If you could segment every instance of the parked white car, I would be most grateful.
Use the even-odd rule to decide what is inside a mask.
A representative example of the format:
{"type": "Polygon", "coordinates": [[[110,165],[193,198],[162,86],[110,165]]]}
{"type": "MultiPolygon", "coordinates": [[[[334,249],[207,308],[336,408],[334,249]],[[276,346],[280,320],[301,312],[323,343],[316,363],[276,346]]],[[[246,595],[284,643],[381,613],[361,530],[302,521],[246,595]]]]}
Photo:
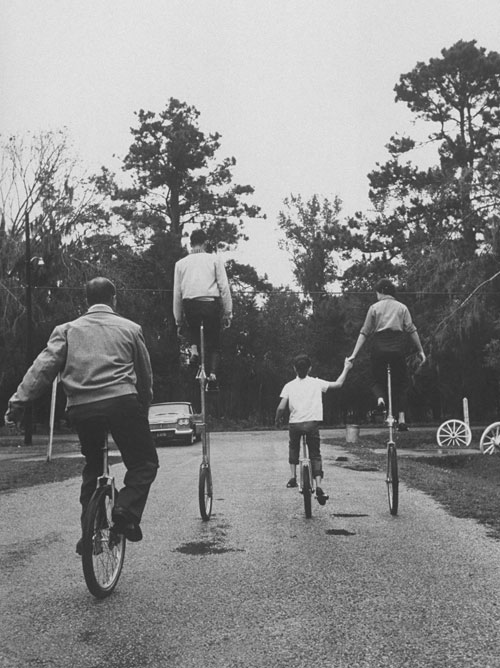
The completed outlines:
{"type": "Polygon", "coordinates": [[[176,440],[181,441],[186,444],[192,444],[200,438],[201,431],[199,425],[201,420],[200,416],[195,414],[191,403],[187,402],[168,402],[166,403],[151,404],[149,411],[149,419],[150,429],[155,441],[168,440],[176,440]]]}

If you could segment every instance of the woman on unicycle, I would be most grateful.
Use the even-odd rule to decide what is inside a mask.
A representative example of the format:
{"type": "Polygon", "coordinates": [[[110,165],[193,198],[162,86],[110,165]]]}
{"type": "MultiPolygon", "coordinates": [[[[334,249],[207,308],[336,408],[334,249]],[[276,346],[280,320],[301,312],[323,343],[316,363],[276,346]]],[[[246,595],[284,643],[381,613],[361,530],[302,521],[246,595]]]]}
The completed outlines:
{"type": "Polygon", "coordinates": [[[405,355],[408,335],[417,349],[422,364],[426,359],[416,327],[413,323],[409,310],[405,305],[395,299],[396,288],[389,279],[380,279],[376,285],[377,302],[370,306],[353,351],[348,359],[353,361],[364,344],[367,338],[372,337],[371,366],[373,380],[373,392],[377,400],[377,408],[385,413],[387,406],[387,365],[390,364],[393,384],[394,414],[398,414],[398,431],[407,431],[405,412],[408,386],[408,376],[405,355]]]}

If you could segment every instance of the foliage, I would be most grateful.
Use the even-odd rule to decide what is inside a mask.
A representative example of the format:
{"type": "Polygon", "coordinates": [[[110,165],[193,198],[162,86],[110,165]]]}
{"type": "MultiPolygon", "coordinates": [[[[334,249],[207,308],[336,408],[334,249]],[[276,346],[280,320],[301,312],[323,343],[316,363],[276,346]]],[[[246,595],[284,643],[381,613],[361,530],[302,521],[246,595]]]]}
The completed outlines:
{"type": "Polygon", "coordinates": [[[76,282],[81,290],[81,283],[78,279],[80,267],[70,251],[78,238],[79,230],[98,215],[95,187],[79,170],[65,132],[41,132],[31,135],[9,137],[0,143],[0,168],[2,176],[0,184],[1,217],[0,232],[0,304],[3,316],[0,326],[1,353],[0,399],[9,396],[26,365],[26,354],[19,342],[26,340],[27,322],[25,308],[27,261],[27,232],[29,232],[31,285],[33,298],[33,329],[35,354],[43,347],[54,324],[65,319],[68,313],[77,310],[81,302],[70,289],[76,282]]]}
{"type": "Polygon", "coordinates": [[[163,111],[157,112],[141,110],[136,113],[138,126],[131,129],[133,141],[123,162],[123,169],[130,175],[132,183],[127,187],[119,187],[113,175],[104,170],[100,181],[101,187],[115,199],[114,212],[126,222],[131,233],[138,239],[142,233],[147,240],[151,234],[169,231],[179,246],[186,225],[192,224],[206,228],[214,247],[226,247],[235,244],[242,235],[240,228],[244,217],[251,218],[259,215],[259,207],[246,203],[244,198],[254,193],[252,186],[234,184],[232,170],[237,163],[234,157],[217,160],[221,136],[217,133],[205,134],[198,127],[199,112],[194,107],[171,97],[163,111]]]}
{"type": "Polygon", "coordinates": [[[395,88],[396,101],[405,103],[415,116],[416,132],[428,129],[425,140],[395,135],[388,143],[389,160],[369,173],[370,197],[375,211],[371,217],[360,213],[349,220],[353,235],[345,247],[361,254],[343,276],[343,286],[353,289],[366,289],[382,276],[392,277],[413,303],[412,292],[418,297],[427,294],[425,306],[417,301],[414,317],[431,358],[432,369],[437,373],[445,412],[460,404],[462,396],[475,394],[478,410],[493,412],[495,408],[491,393],[492,375],[484,372],[483,351],[492,334],[492,316],[500,305],[489,281],[498,271],[498,208],[499,204],[498,169],[500,150],[500,55],[478,47],[474,41],[460,41],[426,63],[420,62],[409,72],[401,76],[395,88]],[[470,300],[466,299],[480,283],[489,286],[470,300]],[[436,162],[424,169],[417,164],[431,158],[436,162]]]}
{"type": "Polygon", "coordinates": [[[339,220],[341,209],[341,201],[337,198],[332,202],[326,199],[320,200],[319,195],[314,195],[306,202],[299,196],[292,195],[284,201],[284,211],[280,211],[278,218],[278,225],[285,233],[285,240],[280,245],[289,252],[294,268],[294,276],[307,297],[316,305],[322,298],[326,289],[337,277],[337,262],[333,252],[336,248],[343,233],[339,220]]]}

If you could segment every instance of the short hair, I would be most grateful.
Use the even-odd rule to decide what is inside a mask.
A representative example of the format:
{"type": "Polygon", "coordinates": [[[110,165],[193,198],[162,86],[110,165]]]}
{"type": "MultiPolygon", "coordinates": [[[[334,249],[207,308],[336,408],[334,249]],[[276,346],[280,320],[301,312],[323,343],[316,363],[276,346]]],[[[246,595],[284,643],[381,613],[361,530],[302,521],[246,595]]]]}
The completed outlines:
{"type": "Polygon", "coordinates": [[[190,240],[191,246],[200,246],[207,241],[207,236],[206,232],[202,229],[197,229],[192,232],[190,236],[190,240]]]}
{"type": "Polygon", "coordinates": [[[96,278],[89,280],[86,285],[86,297],[88,305],[91,306],[98,303],[111,304],[114,296],[116,295],[116,289],[113,283],[109,279],[102,277],[96,277],[96,278]]]}
{"type": "Polygon", "coordinates": [[[301,355],[296,356],[293,363],[295,370],[297,374],[300,378],[305,378],[308,372],[311,367],[311,361],[308,355],[304,354],[299,354],[301,355]]]}
{"type": "Polygon", "coordinates": [[[394,284],[388,279],[383,278],[379,280],[376,284],[375,289],[377,293],[393,296],[396,294],[396,289],[394,284]]]}

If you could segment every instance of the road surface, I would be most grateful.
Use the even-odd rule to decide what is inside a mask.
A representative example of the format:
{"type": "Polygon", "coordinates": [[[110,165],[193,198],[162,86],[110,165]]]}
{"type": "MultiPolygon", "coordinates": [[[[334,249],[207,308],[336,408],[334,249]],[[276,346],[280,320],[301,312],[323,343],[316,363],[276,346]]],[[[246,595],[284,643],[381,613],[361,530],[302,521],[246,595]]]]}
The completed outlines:
{"type": "MultiPolygon", "coordinates": [[[[0,668],[47,666],[53,668],[278,668],[293,667],[338,668],[500,667],[500,546],[474,521],[454,518],[422,492],[400,488],[400,513],[396,518],[389,515],[383,471],[365,470],[338,446],[324,443],[325,488],[331,496],[324,508],[314,502],[312,520],[304,517],[302,498],[296,490],[284,487],[289,476],[286,431],[213,434],[211,450],[215,494],[212,520],[203,523],[198,513],[197,484],[201,445],[159,448],[161,466],[143,521],[144,541],[128,545],[124,570],[114,595],[97,602],[86,589],[74,546],[78,538],[78,479],[0,494],[2,529],[0,540],[0,668]]],[[[114,467],[118,479],[124,474],[122,464],[114,467]]]]}

